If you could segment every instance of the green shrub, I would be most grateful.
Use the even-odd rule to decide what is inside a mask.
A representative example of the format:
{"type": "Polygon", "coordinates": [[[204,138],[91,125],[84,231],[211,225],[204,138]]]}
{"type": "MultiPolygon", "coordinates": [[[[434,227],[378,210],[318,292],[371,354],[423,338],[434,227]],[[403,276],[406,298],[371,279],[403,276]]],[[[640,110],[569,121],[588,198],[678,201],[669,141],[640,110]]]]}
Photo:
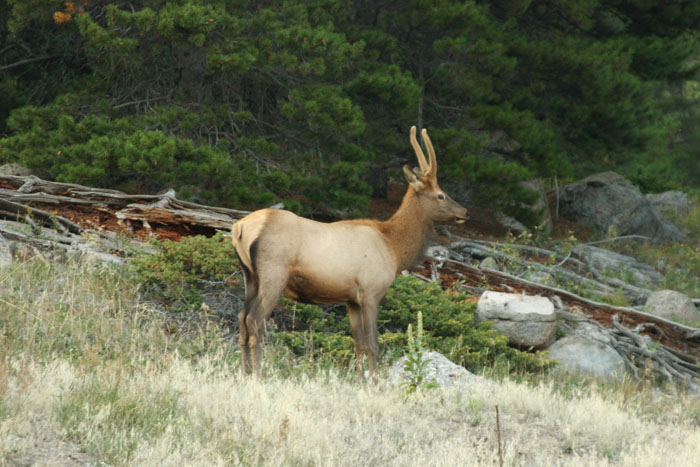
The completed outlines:
{"type": "MultiPolygon", "coordinates": [[[[550,365],[542,353],[529,353],[516,350],[507,345],[507,338],[491,327],[489,323],[476,324],[474,320],[475,306],[468,295],[451,291],[443,291],[438,284],[426,284],[414,277],[398,276],[380,306],[379,321],[379,334],[380,352],[393,358],[400,356],[407,343],[406,328],[416,320],[417,312],[422,312],[427,344],[429,348],[437,350],[471,371],[478,371],[489,365],[499,372],[529,373],[545,371],[550,365]]],[[[354,355],[354,349],[349,322],[344,307],[333,307],[326,311],[320,307],[285,301],[283,313],[276,314],[275,322],[280,326],[271,336],[289,346],[296,354],[316,358],[329,354],[338,359],[339,364],[348,364],[354,355]],[[283,329],[292,319],[295,325],[283,329]]]]}
{"type": "Polygon", "coordinates": [[[551,366],[540,352],[533,354],[519,351],[508,346],[506,338],[485,321],[476,325],[474,318],[476,307],[469,295],[449,290],[443,291],[437,283],[426,284],[414,277],[400,277],[395,280],[381,307],[379,320],[382,330],[397,331],[404,329],[415,320],[416,312],[421,311],[423,315],[423,325],[427,338],[428,346],[442,353],[455,362],[472,371],[476,371],[486,366],[493,366],[497,369],[520,373],[541,371],[551,366]]]}
{"type": "Polygon", "coordinates": [[[169,304],[176,303],[176,308],[181,309],[183,304],[192,309],[199,307],[202,302],[202,289],[208,286],[214,286],[232,289],[242,285],[238,259],[230,241],[221,233],[209,238],[202,236],[183,237],[179,242],[168,240],[152,243],[158,249],[157,253],[150,255],[145,254],[133,260],[130,266],[134,280],[143,287],[146,293],[169,304]]]}
{"type": "MultiPolygon", "coordinates": [[[[308,163],[292,164],[271,163],[262,171],[258,163],[250,160],[248,154],[275,162],[285,150],[270,139],[262,136],[237,135],[235,141],[222,141],[217,145],[204,144],[197,136],[201,128],[221,119],[223,112],[238,124],[244,124],[249,117],[244,111],[230,115],[220,106],[213,104],[200,114],[178,106],[156,107],[146,114],[126,117],[108,109],[108,105],[98,96],[66,94],[53,103],[42,107],[28,106],[15,110],[7,122],[13,136],[0,139],[0,163],[17,162],[33,170],[42,177],[65,182],[120,189],[129,192],[156,192],[168,188],[175,188],[180,198],[235,208],[242,205],[265,206],[284,200],[287,209],[308,214],[313,207],[302,205],[291,197],[304,194],[309,201],[343,210],[350,214],[361,214],[368,202],[371,189],[362,179],[366,172],[364,160],[317,162],[309,151],[300,156],[308,163]],[[95,109],[86,116],[79,110],[88,105],[107,107],[105,111],[95,109]]],[[[343,148],[333,147],[341,153],[343,148]]]]}

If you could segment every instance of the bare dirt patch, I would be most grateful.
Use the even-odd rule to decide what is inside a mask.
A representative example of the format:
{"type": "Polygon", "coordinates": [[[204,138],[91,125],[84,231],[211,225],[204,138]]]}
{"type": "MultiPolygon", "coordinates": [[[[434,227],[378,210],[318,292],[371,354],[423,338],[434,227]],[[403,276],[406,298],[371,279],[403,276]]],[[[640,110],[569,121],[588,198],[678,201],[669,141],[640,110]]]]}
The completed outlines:
{"type": "Polygon", "coordinates": [[[28,443],[24,440],[25,448],[14,457],[10,459],[10,465],[21,467],[27,466],[44,467],[65,467],[95,465],[95,460],[86,453],[82,451],[80,447],[59,438],[44,438],[40,439],[36,439],[28,443]]]}

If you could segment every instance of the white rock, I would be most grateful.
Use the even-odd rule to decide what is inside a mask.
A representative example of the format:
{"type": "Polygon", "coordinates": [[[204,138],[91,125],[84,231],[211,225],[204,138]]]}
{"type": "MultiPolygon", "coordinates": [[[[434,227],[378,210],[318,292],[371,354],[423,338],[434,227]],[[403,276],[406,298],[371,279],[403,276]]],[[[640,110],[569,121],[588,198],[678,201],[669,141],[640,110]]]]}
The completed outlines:
{"type": "Polygon", "coordinates": [[[503,293],[488,291],[481,296],[477,305],[477,320],[493,322],[495,328],[508,337],[510,344],[526,348],[543,348],[550,344],[554,338],[556,329],[556,316],[552,302],[545,297],[503,293]]]}

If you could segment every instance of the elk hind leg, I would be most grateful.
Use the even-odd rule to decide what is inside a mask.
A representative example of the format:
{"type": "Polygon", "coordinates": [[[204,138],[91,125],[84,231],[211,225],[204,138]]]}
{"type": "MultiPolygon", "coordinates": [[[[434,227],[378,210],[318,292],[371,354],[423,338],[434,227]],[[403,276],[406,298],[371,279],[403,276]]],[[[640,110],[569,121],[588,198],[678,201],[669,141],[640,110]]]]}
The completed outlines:
{"type": "Polygon", "coordinates": [[[364,380],[364,365],[363,363],[366,346],[366,342],[362,319],[362,315],[360,305],[353,303],[348,303],[346,304],[354,342],[356,357],[356,367],[358,376],[358,380],[361,384],[364,380]]]}
{"type": "Polygon", "coordinates": [[[254,373],[260,373],[262,365],[262,359],[263,351],[262,347],[265,322],[270,315],[281,294],[286,286],[287,278],[286,270],[280,268],[261,272],[259,276],[265,278],[261,283],[265,284],[265,287],[260,287],[256,300],[256,306],[252,307],[245,317],[249,348],[250,348],[252,369],[254,373]]]}
{"type": "Polygon", "coordinates": [[[247,376],[251,370],[251,358],[249,342],[249,335],[246,318],[253,309],[257,308],[258,296],[258,284],[251,276],[250,272],[244,266],[245,284],[245,300],[242,310],[238,313],[239,331],[239,343],[241,351],[241,371],[243,376],[247,376]]]}

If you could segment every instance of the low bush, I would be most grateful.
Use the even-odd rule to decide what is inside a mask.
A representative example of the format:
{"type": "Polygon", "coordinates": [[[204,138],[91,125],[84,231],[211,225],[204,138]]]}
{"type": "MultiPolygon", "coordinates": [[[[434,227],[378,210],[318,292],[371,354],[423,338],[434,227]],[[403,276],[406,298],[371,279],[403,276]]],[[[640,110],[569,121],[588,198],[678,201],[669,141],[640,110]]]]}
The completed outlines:
{"type": "Polygon", "coordinates": [[[152,243],[157,249],[156,254],[144,254],[132,260],[130,264],[133,279],[148,296],[170,305],[177,311],[192,310],[200,307],[203,302],[203,289],[214,286],[230,290],[240,288],[243,282],[238,259],[229,239],[225,238],[222,232],[210,238],[201,235],[183,238],[178,242],[168,240],[152,243]]]}
{"type": "MultiPolygon", "coordinates": [[[[486,322],[476,323],[474,319],[476,307],[472,296],[450,290],[444,291],[437,283],[427,284],[412,276],[398,276],[380,306],[378,324],[380,351],[380,358],[391,361],[399,357],[407,345],[406,330],[410,324],[415,324],[417,313],[422,312],[426,343],[428,348],[436,350],[471,371],[480,371],[488,366],[498,374],[515,373],[519,374],[543,372],[551,365],[542,352],[534,353],[523,352],[507,346],[507,338],[486,322]]],[[[340,365],[349,365],[354,357],[354,346],[348,317],[344,306],[323,307],[298,303],[284,299],[273,315],[275,326],[270,338],[287,346],[297,355],[313,359],[332,357],[340,365]]]]}

